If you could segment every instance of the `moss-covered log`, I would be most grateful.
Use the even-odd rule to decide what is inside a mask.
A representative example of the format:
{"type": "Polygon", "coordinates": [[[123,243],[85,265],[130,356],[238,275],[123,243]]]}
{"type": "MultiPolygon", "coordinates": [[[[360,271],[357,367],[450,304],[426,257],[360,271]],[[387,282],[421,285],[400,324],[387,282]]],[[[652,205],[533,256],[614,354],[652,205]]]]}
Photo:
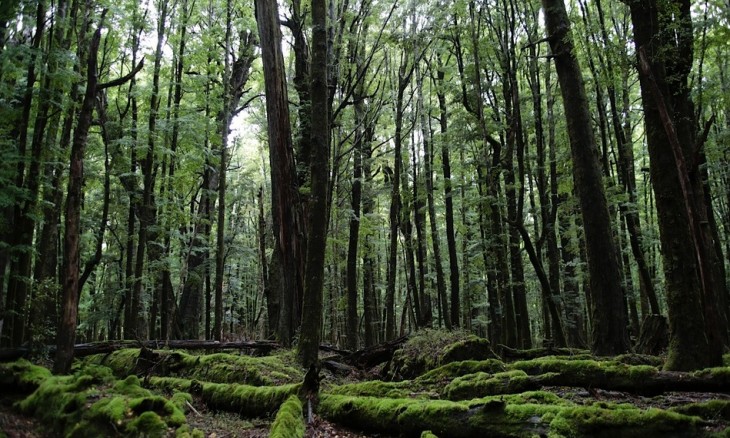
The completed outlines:
{"type": "Polygon", "coordinates": [[[332,421],[351,427],[374,433],[400,434],[404,436],[417,437],[427,430],[442,438],[484,437],[579,436],[610,437],[680,436],[685,437],[702,436],[703,421],[696,417],[656,409],[642,410],[626,405],[610,405],[578,406],[560,399],[553,395],[538,392],[498,398],[486,398],[469,402],[455,402],[436,400],[388,399],[331,395],[323,396],[320,405],[320,414],[332,421]]]}
{"type": "MultiPolygon", "coordinates": [[[[251,341],[222,342],[206,340],[170,340],[164,341],[154,340],[142,341],[120,340],[78,344],[74,345],[74,357],[78,358],[98,354],[107,354],[122,349],[137,348],[160,349],[164,348],[171,349],[196,350],[234,350],[254,352],[261,355],[266,355],[280,347],[278,343],[265,340],[251,341]]],[[[21,347],[23,348],[10,348],[0,349],[0,361],[11,361],[32,355],[35,351],[31,348],[21,347]]],[[[56,346],[43,346],[43,350],[54,354],[56,346]]]]}
{"type": "Polygon", "coordinates": [[[270,438],[303,438],[306,430],[302,413],[302,403],[297,395],[291,395],[281,406],[271,427],[270,438]]]}
{"type": "Polygon", "coordinates": [[[673,391],[686,392],[706,392],[723,393],[730,392],[730,368],[726,367],[709,369],[692,372],[675,372],[661,371],[652,365],[629,365],[613,361],[546,359],[516,362],[510,365],[510,369],[521,370],[532,376],[543,386],[567,386],[605,389],[650,395],[673,391]]]}
{"type": "Polygon", "coordinates": [[[130,374],[174,376],[219,383],[238,383],[259,386],[285,384],[302,381],[303,374],[300,370],[284,363],[281,358],[276,356],[254,357],[243,355],[220,353],[204,355],[193,355],[178,351],[160,350],[154,351],[143,349],[121,349],[108,354],[90,356],[85,359],[86,363],[100,364],[111,368],[118,377],[125,377],[130,374]]]}
{"type": "Polygon", "coordinates": [[[216,410],[238,413],[243,416],[251,418],[258,417],[269,417],[273,415],[290,395],[298,394],[301,384],[291,384],[275,386],[257,386],[204,382],[188,379],[168,377],[150,377],[147,382],[153,387],[170,391],[180,391],[189,392],[200,397],[209,408],[216,410]]]}

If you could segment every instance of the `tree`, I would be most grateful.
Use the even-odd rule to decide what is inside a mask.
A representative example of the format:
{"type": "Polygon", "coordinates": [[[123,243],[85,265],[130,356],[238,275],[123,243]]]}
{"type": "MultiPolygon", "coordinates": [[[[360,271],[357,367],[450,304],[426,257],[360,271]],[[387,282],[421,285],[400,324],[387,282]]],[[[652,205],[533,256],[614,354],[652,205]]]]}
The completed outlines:
{"type": "Polygon", "coordinates": [[[704,140],[697,137],[697,124],[687,79],[692,65],[694,40],[689,0],[665,2],[629,2],[634,30],[634,40],[638,55],[641,91],[651,164],[650,168],[659,224],[667,291],[670,339],[666,370],[687,370],[718,366],[721,362],[723,341],[727,339],[724,319],[717,307],[718,299],[712,267],[715,254],[707,223],[707,212],[701,179],[696,167],[700,163],[696,156],[704,140]]]}
{"type": "Polygon", "coordinates": [[[280,304],[278,326],[278,334],[281,342],[285,345],[291,345],[294,329],[297,324],[295,303],[300,288],[296,257],[299,250],[299,230],[300,224],[297,217],[298,197],[296,174],[292,150],[291,128],[289,120],[288,102],[283,57],[281,49],[281,32],[278,25],[278,7],[275,0],[256,0],[256,19],[258,27],[264,73],[269,142],[275,245],[273,266],[271,274],[279,278],[279,290],[272,289],[270,293],[280,295],[280,304]]]}
{"type": "Polygon", "coordinates": [[[628,323],[618,263],[618,255],[613,235],[597,152],[581,71],[574,53],[569,21],[563,0],[543,0],[547,33],[559,80],[568,127],[573,163],[573,179],[578,195],[585,233],[590,281],[592,335],[591,350],[598,355],[611,355],[623,353],[630,349],[627,327],[628,323]]]}
{"type": "Polygon", "coordinates": [[[306,367],[317,363],[320,340],[323,308],[322,303],[324,267],[329,210],[327,193],[329,176],[329,113],[327,53],[328,49],[326,0],[312,0],[312,27],[311,100],[311,142],[312,152],[310,169],[311,185],[309,208],[307,256],[301,334],[298,350],[300,362],[306,367]]]}

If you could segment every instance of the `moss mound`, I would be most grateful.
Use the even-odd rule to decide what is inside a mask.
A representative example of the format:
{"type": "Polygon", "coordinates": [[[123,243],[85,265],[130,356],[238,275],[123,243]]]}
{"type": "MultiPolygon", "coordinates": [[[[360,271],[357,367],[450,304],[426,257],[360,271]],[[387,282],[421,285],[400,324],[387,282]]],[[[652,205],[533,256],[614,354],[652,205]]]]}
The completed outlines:
{"type": "Polygon", "coordinates": [[[7,391],[15,391],[25,393],[33,391],[42,383],[51,376],[51,372],[47,369],[43,367],[35,365],[24,359],[8,363],[0,363],[0,387],[7,391]]]}
{"type": "Polygon", "coordinates": [[[112,353],[89,356],[84,362],[105,365],[112,369],[117,376],[122,377],[132,374],[144,374],[174,376],[218,383],[239,383],[256,386],[277,385],[302,381],[303,375],[299,369],[288,365],[278,356],[255,357],[225,353],[194,355],[178,351],[160,350],[153,353],[141,353],[141,349],[122,349],[112,353]]]}
{"type": "Polygon", "coordinates": [[[281,406],[271,427],[270,438],[302,438],[305,434],[305,426],[302,411],[302,403],[297,395],[291,395],[281,406]]]}
{"type": "Polygon", "coordinates": [[[390,378],[405,379],[412,379],[426,372],[447,364],[453,362],[472,360],[477,361],[498,358],[492,350],[489,341],[463,331],[450,331],[426,329],[415,333],[400,349],[395,352],[388,374],[390,378]]]}
{"type": "Polygon", "coordinates": [[[69,376],[48,376],[31,395],[17,404],[21,411],[34,416],[55,429],[65,436],[74,437],[93,437],[114,435],[155,437],[164,435],[185,424],[186,420],[184,413],[176,404],[141,387],[138,377],[132,376],[117,382],[109,368],[91,365],[83,368],[69,376]]]}

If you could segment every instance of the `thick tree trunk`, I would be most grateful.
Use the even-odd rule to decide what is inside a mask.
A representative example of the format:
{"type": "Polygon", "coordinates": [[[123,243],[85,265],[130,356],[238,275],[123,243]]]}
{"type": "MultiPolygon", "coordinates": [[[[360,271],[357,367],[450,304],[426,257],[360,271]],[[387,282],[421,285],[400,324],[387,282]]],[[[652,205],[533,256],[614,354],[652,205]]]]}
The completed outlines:
{"type": "Polygon", "coordinates": [[[301,296],[301,286],[297,257],[300,253],[299,236],[300,223],[297,218],[297,211],[299,203],[296,175],[292,150],[292,141],[284,65],[281,47],[281,32],[279,28],[278,9],[276,1],[270,0],[256,0],[256,18],[258,27],[265,82],[272,188],[272,213],[274,221],[275,251],[279,256],[279,271],[270,273],[280,278],[280,290],[271,292],[281,295],[281,304],[278,325],[279,340],[285,345],[290,345],[297,323],[298,310],[296,304],[301,296]]]}
{"type": "Polygon", "coordinates": [[[667,288],[670,340],[666,370],[686,370],[716,366],[721,363],[722,346],[724,339],[720,327],[724,327],[724,315],[718,314],[712,269],[713,252],[705,225],[707,210],[705,204],[702,185],[694,161],[696,124],[687,81],[692,62],[693,40],[689,1],[679,1],[664,5],[655,1],[641,2],[630,2],[635,44],[639,55],[640,79],[649,153],[651,161],[650,170],[656,203],[667,288]],[[671,25],[677,27],[678,37],[674,36],[671,25]]]}
{"type": "Polygon", "coordinates": [[[598,160],[595,140],[580,68],[574,54],[569,22],[563,0],[543,0],[548,37],[554,57],[565,108],[573,162],[573,179],[578,194],[585,232],[592,301],[592,351],[599,355],[619,354],[628,351],[630,346],[627,328],[628,324],[618,264],[618,255],[613,236],[609,213],[598,160]]]}

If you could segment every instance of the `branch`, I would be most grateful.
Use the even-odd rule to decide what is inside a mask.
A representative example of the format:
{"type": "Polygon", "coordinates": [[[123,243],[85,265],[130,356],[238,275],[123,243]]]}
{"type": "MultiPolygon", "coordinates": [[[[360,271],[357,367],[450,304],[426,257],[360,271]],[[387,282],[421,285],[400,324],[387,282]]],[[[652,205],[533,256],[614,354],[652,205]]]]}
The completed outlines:
{"type": "Polygon", "coordinates": [[[120,86],[131,80],[143,67],[144,63],[144,58],[138,64],[131,72],[124,76],[108,82],[97,85],[97,92],[107,88],[118,86],[120,86]]]}

